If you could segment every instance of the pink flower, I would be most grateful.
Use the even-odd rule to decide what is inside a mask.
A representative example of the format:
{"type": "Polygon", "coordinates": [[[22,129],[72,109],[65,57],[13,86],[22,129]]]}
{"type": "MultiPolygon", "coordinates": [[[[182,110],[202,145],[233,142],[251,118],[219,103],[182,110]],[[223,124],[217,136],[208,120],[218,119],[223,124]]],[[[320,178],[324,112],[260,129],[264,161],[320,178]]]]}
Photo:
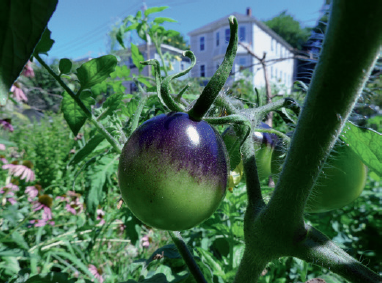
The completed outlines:
{"type": "Polygon", "coordinates": [[[61,196],[55,198],[61,201],[65,201],[67,202],[66,207],[65,205],[67,211],[75,215],[78,213],[80,213],[84,210],[84,206],[80,199],[81,195],[73,191],[69,191],[68,190],[67,195],[61,196]]]}
{"type": "Polygon", "coordinates": [[[40,185],[36,185],[34,186],[27,186],[25,190],[25,192],[28,196],[28,201],[30,201],[31,202],[34,198],[38,196],[39,192],[39,190],[37,186],[38,186],[40,185]]]}
{"type": "Polygon", "coordinates": [[[10,91],[12,92],[15,99],[19,101],[28,101],[28,100],[26,96],[22,90],[17,83],[14,83],[12,86],[10,91]]]}
{"type": "Polygon", "coordinates": [[[20,177],[21,180],[25,179],[26,182],[33,181],[35,180],[35,175],[32,169],[33,165],[30,161],[24,161],[22,165],[18,165],[18,161],[3,165],[2,168],[3,170],[9,169],[9,174],[18,177],[20,177]]]}
{"type": "Polygon", "coordinates": [[[105,212],[101,209],[97,209],[97,220],[102,220],[98,223],[101,225],[102,225],[106,222],[105,221],[103,218],[105,214],[105,212]]]}
{"type": "Polygon", "coordinates": [[[32,207],[33,211],[43,210],[42,217],[42,219],[38,220],[34,220],[30,221],[30,223],[34,224],[35,227],[45,226],[47,224],[54,225],[54,221],[48,221],[52,219],[52,215],[51,208],[53,203],[53,199],[48,195],[44,194],[44,195],[39,196],[37,201],[32,202],[33,206],[32,207]]]}
{"type": "Polygon", "coordinates": [[[142,246],[147,249],[152,241],[152,230],[150,230],[149,233],[142,237],[140,241],[142,246]]]}
{"type": "MultiPolygon", "coordinates": [[[[10,130],[8,131],[13,132],[14,130],[14,129],[9,120],[10,119],[0,119],[0,125],[6,130],[10,130]]],[[[2,150],[5,150],[5,146],[4,149],[2,150]]]]}
{"type": "MultiPolygon", "coordinates": [[[[102,276],[103,272],[101,268],[97,268],[93,265],[91,263],[88,267],[89,270],[93,275],[96,279],[98,279],[99,282],[102,283],[104,282],[104,280],[102,276]]],[[[92,281],[94,281],[93,279],[92,281]]]]}
{"type": "MultiPolygon", "coordinates": [[[[5,145],[4,144],[0,144],[0,150],[1,150],[5,151],[6,149],[5,145]]],[[[1,121],[1,120],[0,119],[0,121],[1,121]]]]}
{"type": "Polygon", "coordinates": [[[28,61],[26,65],[24,67],[22,74],[23,75],[27,77],[31,77],[31,78],[35,77],[34,71],[31,65],[32,65],[32,62],[30,61],[28,61]]]}
{"type": "Polygon", "coordinates": [[[0,194],[3,194],[1,201],[2,205],[5,205],[7,201],[13,205],[18,202],[12,197],[16,196],[14,192],[19,191],[19,187],[16,185],[12,183],[7,184],[7,185],[0,189],[0,194]]]}

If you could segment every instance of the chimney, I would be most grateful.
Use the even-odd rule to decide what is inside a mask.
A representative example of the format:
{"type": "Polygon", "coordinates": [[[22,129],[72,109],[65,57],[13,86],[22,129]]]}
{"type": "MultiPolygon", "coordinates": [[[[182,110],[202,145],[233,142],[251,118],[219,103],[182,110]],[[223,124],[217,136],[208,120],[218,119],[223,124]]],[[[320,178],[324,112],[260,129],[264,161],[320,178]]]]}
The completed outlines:
{"type": "Polygon", "coordinates": [[[248,16],[252,16],[252,11],[250,7],[247,7],[246,11],[246,15],[248,16]]]}

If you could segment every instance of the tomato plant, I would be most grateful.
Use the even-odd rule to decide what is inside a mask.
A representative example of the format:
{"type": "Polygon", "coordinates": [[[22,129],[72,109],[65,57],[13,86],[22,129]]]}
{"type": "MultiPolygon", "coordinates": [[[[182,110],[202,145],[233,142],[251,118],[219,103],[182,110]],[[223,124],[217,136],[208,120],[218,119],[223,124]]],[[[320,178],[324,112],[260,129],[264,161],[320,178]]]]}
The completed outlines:
{"type": "Polygon", "coordinates": [[[146,224],[153,227],[166,230],[184,230],[195,226],[211,216],[225,196],[228,175],[229,161],[224,144],[219,134],[207,123],[203,121],[197,122],[190,119],[187,113],[170,113],[157,116],[145,122],[133,133],[123,149],[120,159],[118,172],[119,176],[119,184],[123,199],[136,217],[146,224]]]}
{"type": "MultiPolygon", "coordinates": [[[[263,180],[271,175],[271,162],[272,154],[278,138],[275,134],[272,134],[255,131],[252,137],[253,137],[256,159],[257,168],[258,172],[259,180],[263,180]]],[[[243,175],[243,162],[242,162],[238,145],[238,138],[233,128],[234,127],[229,127],[223,134],[223,139],[225,143],[230,154],[231,160],[231,169],[232,169],[232,165],[237,164],[231,172],[229,180],[229,187],[233,187],[239,183],[243,175]]],[[[259,126],[259,128],[266,129],[271,129],[268,125],[262,122],[259,126]]]]}
{"type": "MultiPolygon", "coordinates": [[[[343,207],[354,201],[362,192],[365,186],[367,174],[367,167],[353,151],[348,146],[341,144],[337,144],[328,158],[323,168],[309,197],[306,205],[305,212],[312,213],[317,213],[324,212],[343,207]]],[[[276,177],[281,172],[283,161],[287,155],[280,142],[275,149],[272,158],[272,173],[276,177]]]]}

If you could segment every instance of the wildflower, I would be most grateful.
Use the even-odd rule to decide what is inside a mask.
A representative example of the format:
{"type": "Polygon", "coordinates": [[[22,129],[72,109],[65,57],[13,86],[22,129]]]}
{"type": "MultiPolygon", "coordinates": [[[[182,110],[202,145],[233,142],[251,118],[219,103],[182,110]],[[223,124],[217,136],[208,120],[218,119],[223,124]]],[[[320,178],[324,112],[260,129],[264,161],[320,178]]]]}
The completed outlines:
{"type": "Polygon", "coordinates": [[[3,206],[5,205],[7,201],[13,205],[18,202],[13,198],[15,194],[14,192],[19,191],[19,187],[16,185],[12,183],[7,184],[7,185],[0,189],[0,194],[4,194],[3,195],[1,199],[1,203],[3,206]]]}
{"type": "Polygon", "coordinates": [[[38,220],[33,220],[29,222],[33,224],[34,224],[35,227],[39,227],[44,226],[47,224],[54,225],[54,221],[48,221],[52,219],[52,215],[51,208],[53,203],[53,199],[48,195],[44,194],[44,195],[39,196],[37,201],[32,202],[33,206],[32,207],[33,211],[43,210],[42,217],[42,219],[38,220]]]}
{"type": "Polygon", "coordinates": [[[98,223],[101,225],[103,225],[105,222],[104,218],[105,212],[101,209],[97,209],[97,220],[102,220],[98,223]]]}
{"type": "MultiPolygon", "coordinates": [[[[2,150],[5,151],[6,150],[6,148],[4,144],[0,144],[0,150],[2,150]]],[[[0,120],[1,121],[1,120],[0,120]]],[[[1,122],[0,123],[1,123],[1,122]]]]}
{"type": "Polygon", "coordinates": [[[33,186],[27,186],[25,192],[28,196],[28,201],[30,201],[30,202],[36,197],[37,197],[42,188],[41,187],[41,186],[37,184],[33,186]]]}
{"type": "Polygon", "coordinates": [[[67,202],[66,206],[66,210],[71,213],[75,215],[78,213],[81,213],[84,209],[84,204],[80,201],[81,194],[79,194],[73,191],[69,191],[68,190],[67,195],[59,196],[57,196],[56,199],[61,201],[65,201],[67,202]]]}
{"type": "MultiPolygon", "coordinates": [[[[97,268],[93,265],[91,263],[88,267],[89,270],[93,275],[100,283],[103,283],[104,280],[102,276],[103,272],[104,271],[100,268],[101,267],[97,268]]],[[[93,279],[92,281],[94,281],[93,279]]]]}
{"type": "Polygon", "coordinates": [[[23,75],[26,77],[30,77],[31,78],[35,77],[34,71],[31,65],[32,65],[32,62],[30,61],[28,61],[26,65],[24,67],[22,74],[23,75]]]}
{"type": "MultiPolygon", "coordinates": [[[[1,125],[3,129],[8,130],[11,132],[15,131],[14,130],[13,126],[11,124],[10,119],[0,119],[0,125],[1,125]]],[[[4,149],[2,150],[5,150],[5,146],[4,149]]]]}
{"type": "Polygon", "coordinates": [[[151,243],[153,242],[152,235],[152,230],[150,230],[149,233],[142,237],[140,241],[142,246],[145,248],[148,248],[150,244],[151,243]]]}
{"type": "Polygon", "coordinates": [[[35,180],[35,175],[32,169],[33,165],[31,161],[26,160],[20,165],[19,166],[18,161],[14,161],[8,164],[3,165],[2,168],[3,170],[9,169],[9,174],[18,177],[20,177],[21,180],[25,179],[26,182],[33,181],[35,180]]]}
{"type": "Polygon", "coordinates": [[[26,96],[20,87],[20,86],[17,82],[13,84],[10,91],[12,92],[15,99],[19,101],[28,101],[28,100],[26,96]]]}

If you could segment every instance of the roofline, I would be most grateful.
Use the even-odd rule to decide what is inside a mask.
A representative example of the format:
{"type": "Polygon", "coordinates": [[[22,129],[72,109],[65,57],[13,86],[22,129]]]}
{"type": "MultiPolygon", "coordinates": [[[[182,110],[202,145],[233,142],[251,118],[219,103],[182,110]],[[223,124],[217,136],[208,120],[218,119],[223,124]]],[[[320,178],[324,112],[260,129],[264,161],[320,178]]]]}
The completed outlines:
{"type": "MultiPolygon", "coordinates": [[[[270,35],[289,49],[289,51],[293,51],[294,48],[280,36],[265,24],[253,16],[249,16],[235,12],[232,15],[236,16],[237,15],[241,17],[246,17],[250,22],[254,22],[257,26],[270,35]]],[[[215,25],[221,22],[220,26],[226,25],[227,24],[223,24],[223,20],[227,19],[230,15],[228,15],[228,16],[220,18],[212,22],[194,30],[189,32],[188,35],[191,36],[198,35],[196,34],[206,32],[206,29],[211,26],[215,25]]]]}

